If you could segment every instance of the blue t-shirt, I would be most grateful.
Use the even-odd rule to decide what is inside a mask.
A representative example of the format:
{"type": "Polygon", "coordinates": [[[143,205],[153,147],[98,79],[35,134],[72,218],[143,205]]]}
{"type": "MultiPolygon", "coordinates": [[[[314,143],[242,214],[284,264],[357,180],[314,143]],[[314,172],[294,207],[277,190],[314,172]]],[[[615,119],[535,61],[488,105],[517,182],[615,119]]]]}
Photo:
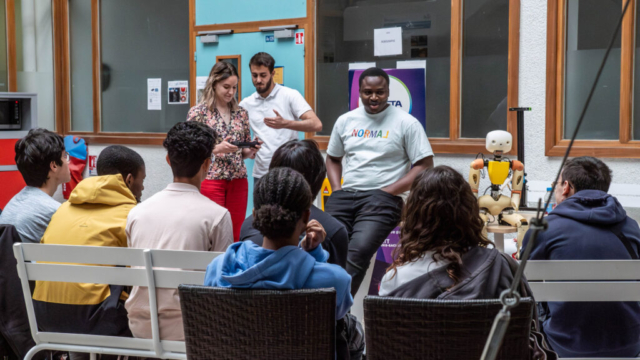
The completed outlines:
{"type": "Polygon", "coordinates": [[[13,225],[20,235],[22,242],[27,243],[39,243],[50,221],[52,216],[57,210],[62,205],[40,189],[31,186],[27,186],[11,199],[0,215],[0,225],[13,225]]]}

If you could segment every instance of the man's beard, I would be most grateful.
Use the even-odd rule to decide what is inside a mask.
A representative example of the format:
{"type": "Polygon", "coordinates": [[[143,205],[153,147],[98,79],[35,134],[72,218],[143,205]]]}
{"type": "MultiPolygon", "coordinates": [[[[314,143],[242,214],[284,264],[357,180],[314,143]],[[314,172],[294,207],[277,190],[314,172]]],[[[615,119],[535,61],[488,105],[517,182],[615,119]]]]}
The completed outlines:
{"type": "Polygon", "coordinates": [[[273,78],[270,78],[270,79],[267,83],[262,90],[260,90],[257,88],[256,87],[257,92],[261,95],[267,92],[271,87],[273,82],[273,78]]]}

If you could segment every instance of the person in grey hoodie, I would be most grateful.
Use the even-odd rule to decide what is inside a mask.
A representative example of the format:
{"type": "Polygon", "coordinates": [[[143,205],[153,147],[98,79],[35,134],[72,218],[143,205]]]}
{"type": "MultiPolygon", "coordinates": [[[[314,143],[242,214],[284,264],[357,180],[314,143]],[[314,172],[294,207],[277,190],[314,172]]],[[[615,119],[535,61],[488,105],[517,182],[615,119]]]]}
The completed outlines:
{"type": "MultiPolygon", "coordinates": [[[[547,215],[548,230],[538,234],[530,256],[530,260],[622,260],[637,259],[640,246],[640,229],[637,222],[629,217],[617,199],[607,193],[612,180],[611,171],[602,161],[592,157],[579,157],[567,161],[554,190],[558,206],[547,215]]],[[[636,302],[547,302],[540,307],[542,329],[550,345],[562,357],[576,357],[580,358],[595,357],[636,357],[640,351],[640,304],[636,302]]],[[[525,249],[530,239],[529,231],[522,242],[525,249]]]]}
{"type": "Polygon", "coordinates": [[[351,276],[340,266],[326,263],[330,254],[320,246],[327,234],[317,220],[309,221],[311,204],[313,199],[309,185],[301,174],[290,168],[274,168],[261,178],[254,190],[253,227],[261,232],[264,238],[261,247],[249,240],[232,244],[223,255],[215,258],[207,268],[204,282],[205,286],[253,289],[299,289],[336,288],[336,320],[345,316],[353,304],[353,299],[350,292],[351,276]],[[306,236],[300,242],[300,238],[305,232],[306,236]]]}

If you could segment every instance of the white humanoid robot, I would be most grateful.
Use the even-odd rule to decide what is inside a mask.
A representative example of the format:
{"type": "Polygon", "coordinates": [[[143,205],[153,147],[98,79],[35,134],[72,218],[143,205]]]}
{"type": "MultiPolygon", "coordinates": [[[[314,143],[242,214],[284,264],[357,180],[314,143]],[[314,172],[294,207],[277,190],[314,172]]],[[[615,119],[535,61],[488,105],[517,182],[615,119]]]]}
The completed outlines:
{"type": "Polygon", "coordinates": [[[503,154],[509,152],[512,147],[512,135],[508,132],[500,130],[489,132],[486,137],[486,149],[494,154],[492,159],[476,159],[471,164],[469,176],[469,182],[473,192],[478,196],[478,192],[481,170],[486,167],[491,183],[491,195],[484,195],[477,198],[480,210],[480,215],[486,226],[489,222],[489,215],[496,219],[499,224],[515,226],[517,230],[517,251],[519,252],[524,235],[528,229],[529,225],[526,219],[522,215],[515,213],[518,211],[524,180],[524,165],[520,161],[503,158],[503,154]],[[510,169],[512,173],[511,182],[511,198],[501,194],[501,186],[509,178],[510,169]]]}

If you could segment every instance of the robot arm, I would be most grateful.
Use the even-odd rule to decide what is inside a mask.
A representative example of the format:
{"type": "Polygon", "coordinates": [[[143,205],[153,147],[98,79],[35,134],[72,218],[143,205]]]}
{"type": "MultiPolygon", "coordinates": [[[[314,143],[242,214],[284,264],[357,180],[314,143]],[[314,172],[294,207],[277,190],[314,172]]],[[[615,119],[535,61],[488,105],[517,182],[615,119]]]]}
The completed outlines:
{"type": "Polygon", "coordinates": [[[511,196],[511,205],[517,212],[519,209],[520,200],[523,187],[524,177],[524,165],[520,161],[514,160],[511,165],[513,171],[511,189],[512,187],[511,196]]]}
{"type": "Polygon", "coordinates": [[[476,159],[471,163],[468,181],[474,194],[478,197],[478,193],[480,178],[480,171],[484,168],[485,164],[483,159],[476,159]]]}

